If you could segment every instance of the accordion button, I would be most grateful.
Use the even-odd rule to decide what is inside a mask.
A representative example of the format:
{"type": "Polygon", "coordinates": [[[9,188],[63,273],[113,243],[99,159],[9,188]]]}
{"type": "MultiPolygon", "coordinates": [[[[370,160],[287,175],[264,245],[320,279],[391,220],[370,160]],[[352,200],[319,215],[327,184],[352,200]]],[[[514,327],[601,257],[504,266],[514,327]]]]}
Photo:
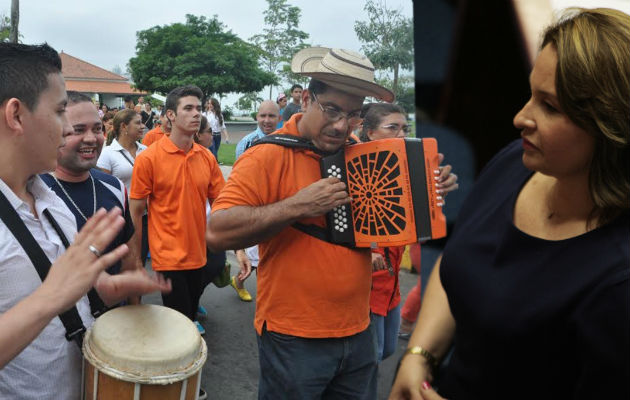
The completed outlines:
{"type": "Polygon", "coordinates": [[[342,228],[339,229],[340,232],[344,232],[344,229],[342,228]]]}
{"type": "Polygon", "coordinates": [[[348,227],[347,223],[346,225],[345,223],[343,226],[343,229],[347,229],[348,227]]]}

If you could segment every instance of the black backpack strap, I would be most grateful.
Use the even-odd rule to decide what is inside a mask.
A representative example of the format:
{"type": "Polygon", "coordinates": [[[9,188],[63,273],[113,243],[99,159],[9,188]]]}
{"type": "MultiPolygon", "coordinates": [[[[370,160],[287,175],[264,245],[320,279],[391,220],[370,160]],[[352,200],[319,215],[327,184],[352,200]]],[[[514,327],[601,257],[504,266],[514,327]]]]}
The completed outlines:
{"type": "MultiPolygon", "coordinates": [[[[108,310],[104,303],[94,288],[92,287],[87,293],[91,311],[91,314],[96,318],[101,315],[108,310]]],[[[66,249],[71,245],[58,223],[46,208],[43,212],[49,221],[60,238],[63,244],[66,249]]]]}
{"type": "MultiPolygon", "coordinates": [[[[4,194],[0,192],[0,217],[18,241],[25,251],[35,268],[42,281],[44,281],[50,269],[51,263],[47,256],[38,244],[16,211],[12,206],[4,194]]],[[[83,335],[86,330],[75,305],[68,310],[60,314],[59,317],[66,330],[65,338],[69,341],[74,340],[82,350],[83,335]]]]}

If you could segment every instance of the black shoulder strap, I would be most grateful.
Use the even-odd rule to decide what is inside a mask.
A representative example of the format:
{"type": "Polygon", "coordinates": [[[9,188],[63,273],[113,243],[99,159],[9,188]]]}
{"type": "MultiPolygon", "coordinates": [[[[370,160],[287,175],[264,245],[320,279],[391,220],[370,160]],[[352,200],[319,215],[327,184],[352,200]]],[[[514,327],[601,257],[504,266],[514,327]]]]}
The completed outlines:
{"type": "Polygon", "coordinates": [[[288,134],[271,134],[255,140],[251,143],[250,147],[262,144],[274,144],[286,147],[293,148],[310,150],[320,155],[327,155],[328,153],[324,152],[316,147],[311,141],[302,137],[288,134]]]}
{"type": "MultiPolygon", "coordinates": [[[[274,144],[286,147],[311,150],[317,154],[324,156],[333,154],[334,153],[325,152],[319,149],[309,140],[299,136],[287,134],[271,134],[254,140],[247,148],[262,144],[274,144]]],[[[352,145],[358,143],[353,139],[349,137],[347,145],[352,145]]]]}
{"type": "MultiPolygon", "coordinates": [[[[262,144],[274,144],[290,148],[305,149],[312,151],[321,156],[331,155],[332,153],[325,152],[319,149],[309,140],[302,137],[288,134],[272,134],[257,139],[252,142],[248,148],[251,147],[262,144]]],[[[301,232],[309,235],[326,242],[354,249],[354,247],[332,242],[329,234],[326,229],[313,224],[307,225],[296,222],[291,225],[292,227],[301,232]]],[[[350,145],[358,143],[354,139],[350,138],[348,144],[350,145]]]]}
{"type": "MultiPolygon", "coordinates": [[[[92,315],[96,318],[108,310],[104,303],[94,288],[92,287],[88,292],[88,297],[91,311],[92,315]]],[[[46,208],[43,212],[49,221],[60,238],[63,244],[66,249],[70,246],[70,244],[67,238],[59,225],[50,212],[46,208]]]]}
{"type": "MultiPolygon", "coordinates": [[[[33,236],[3,193],[0,192],[0,217],[24,249],[36,269],[41,280],[44,281],[50,269],[51,263],[47,256],[37,243],[33,236]]],[[[83,335],[86,329],[75,306],[59,315],[59,317],[63,324],[66,330],[65,338],[69,341],[74,340],[81,350],[82,347],[83,335]]]]}
{"type": "Polygon", "coordinates": [[[134,166],[134,162],[124,153],[124,149],[119,150],[119,151],[123,157],[127,160],[132,167],[134,166]]]}

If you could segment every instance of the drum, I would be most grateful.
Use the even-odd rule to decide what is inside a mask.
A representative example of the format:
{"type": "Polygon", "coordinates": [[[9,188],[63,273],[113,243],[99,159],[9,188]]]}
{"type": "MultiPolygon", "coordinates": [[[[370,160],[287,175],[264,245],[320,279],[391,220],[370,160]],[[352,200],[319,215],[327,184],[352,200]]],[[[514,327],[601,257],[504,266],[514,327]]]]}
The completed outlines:
{"type": "Polygon", "coordinates": [[[96,399],[137,400],[194,400],[198,397],[201,375],[201,369],[207,358],[207,348],[194,323],[182,314],[169,308],[155,305],[134,305],[116,308],[100,316],[86,333],[83,344],[84,362],[83,399],[88,400],[96,399]]]}

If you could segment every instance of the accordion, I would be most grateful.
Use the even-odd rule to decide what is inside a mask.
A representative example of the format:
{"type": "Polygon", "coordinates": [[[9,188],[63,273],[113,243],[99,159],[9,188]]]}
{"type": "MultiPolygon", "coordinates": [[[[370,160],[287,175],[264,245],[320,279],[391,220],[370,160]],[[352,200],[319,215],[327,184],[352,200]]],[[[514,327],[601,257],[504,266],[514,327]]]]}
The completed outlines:
{"type": "Polygon", "coordinates": [[[346,184],[352,202],[334,209],[326,215],[330,242],[350,247],[382,247],[407,245],[423,240],[440,238],[446,236],[446,220],[439,203],[436,188],[434,171],[439,168],[437,141],[432,138],[398,138],[378,140],[344,147],[340,152],[321,158],[321,177],[335,176],[346,184]]]}

